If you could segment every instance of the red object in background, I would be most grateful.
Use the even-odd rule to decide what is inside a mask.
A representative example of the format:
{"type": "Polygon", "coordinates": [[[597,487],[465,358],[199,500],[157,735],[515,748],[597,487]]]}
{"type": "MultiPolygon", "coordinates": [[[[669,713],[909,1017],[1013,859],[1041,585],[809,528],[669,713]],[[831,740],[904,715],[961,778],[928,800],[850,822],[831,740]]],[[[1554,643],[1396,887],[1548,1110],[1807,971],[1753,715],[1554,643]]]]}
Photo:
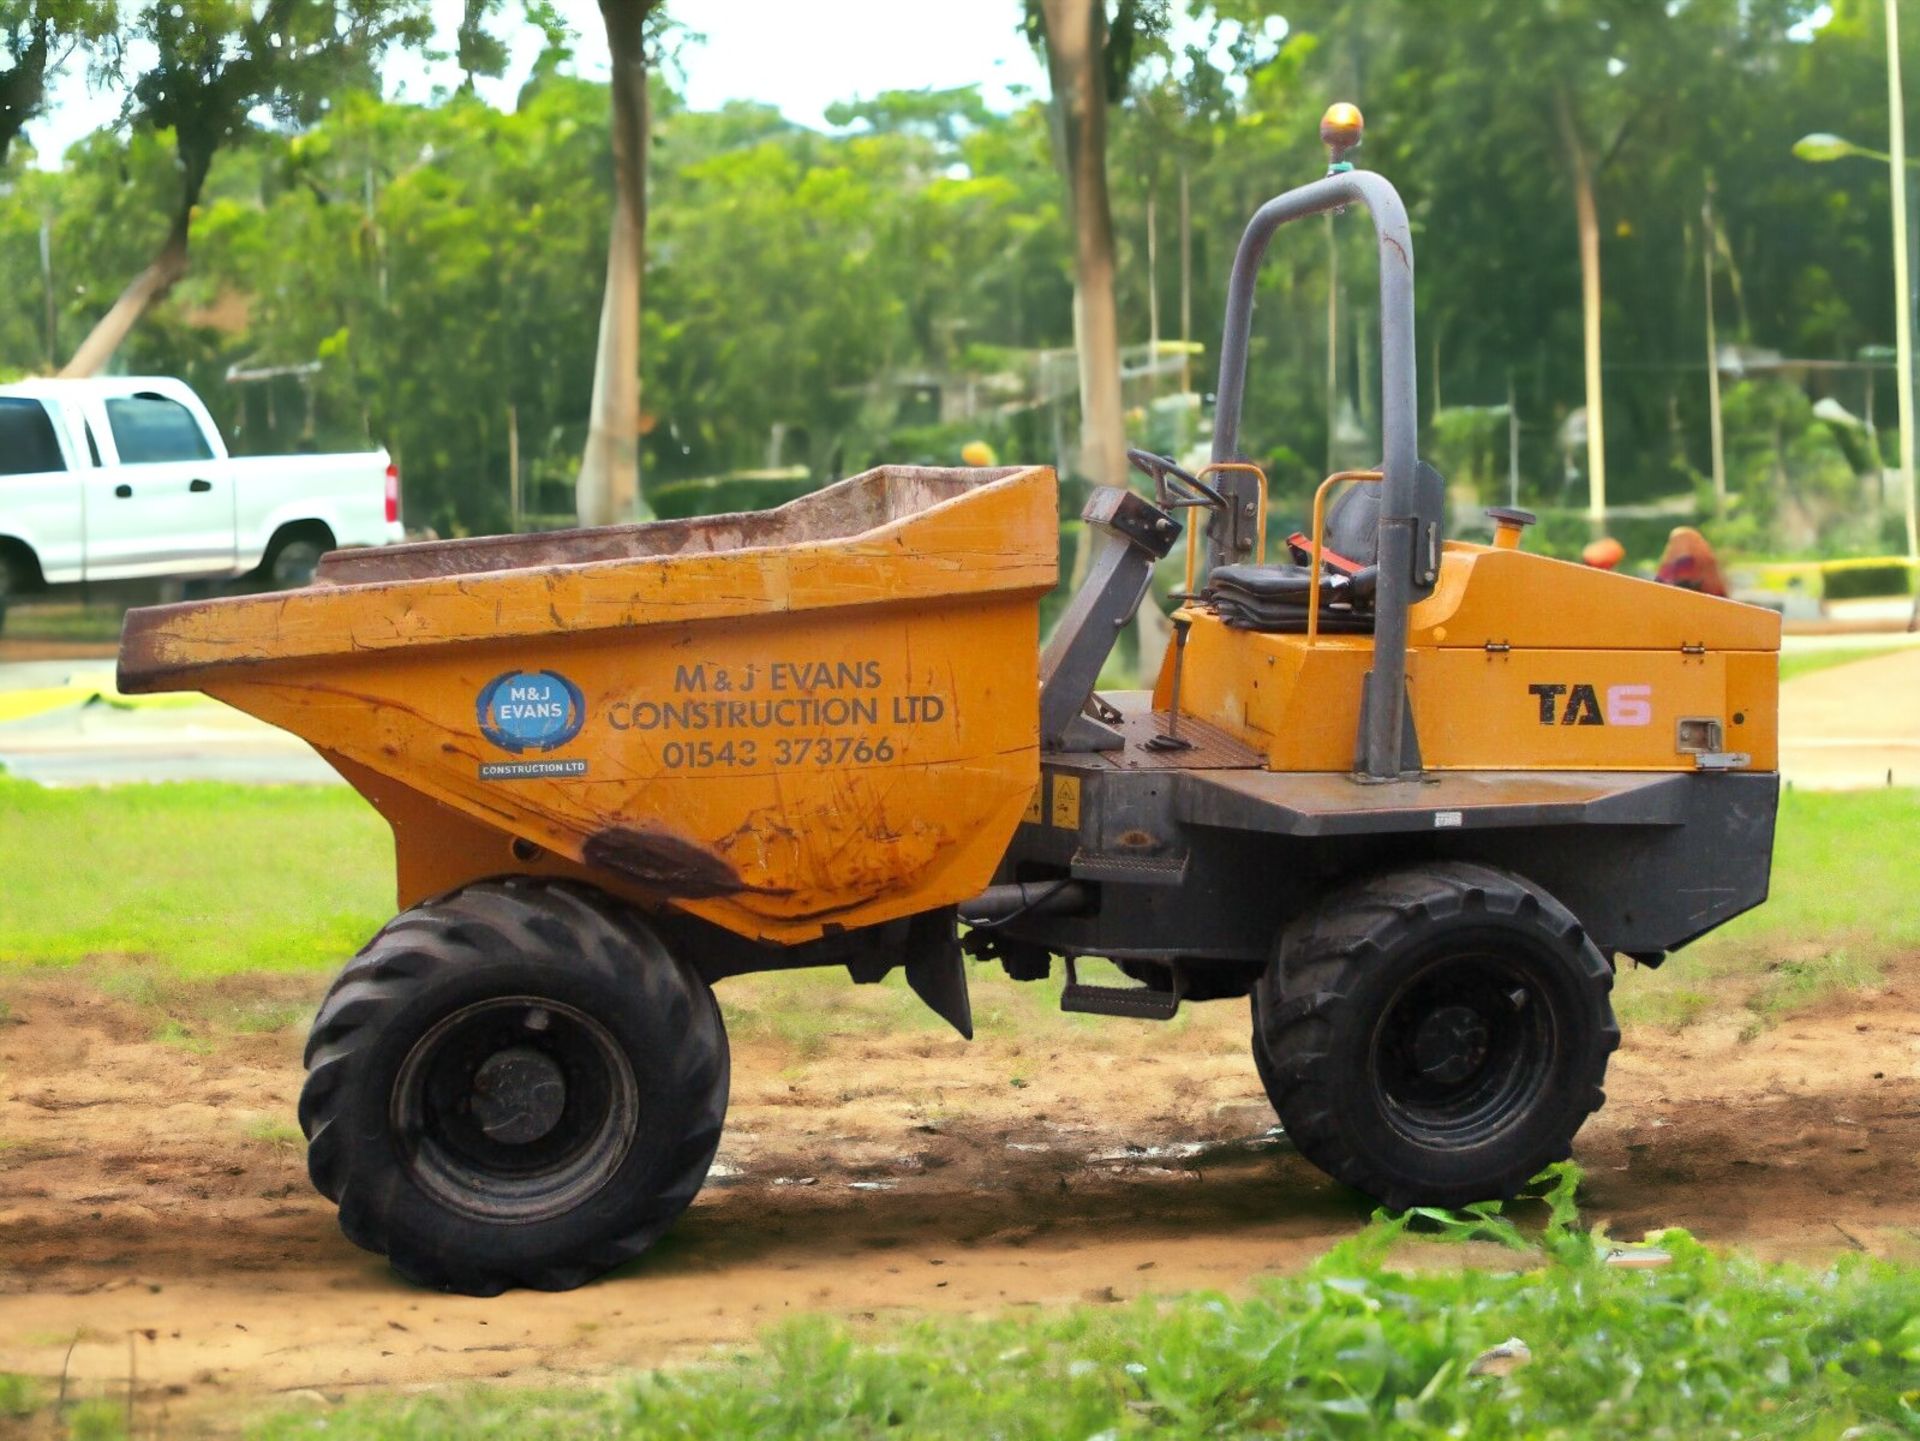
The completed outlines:
{"type": "Polygon", "coordinates": [[[1690,527],[1678,527],[1672,532],[1655,577],[1658,582],[1723,598],[1728,594],[1711,546],[1699,531],[1690,527]]]}
{"type": "Polygon", "coordinates": [[[388,523],[397,522],[400,518],[400,482],[397,464],[390,462],[385,473],[385,518],[388,523]]]}
{"type": "Polygon", "coordinates": [[[1582,562],[1589,567],[1609,571],[1616,569],[1625,558],[1625,547],[1617,540],[1611,537],[1605,537],[1588,544],[1582,551],[1582,562]]]}

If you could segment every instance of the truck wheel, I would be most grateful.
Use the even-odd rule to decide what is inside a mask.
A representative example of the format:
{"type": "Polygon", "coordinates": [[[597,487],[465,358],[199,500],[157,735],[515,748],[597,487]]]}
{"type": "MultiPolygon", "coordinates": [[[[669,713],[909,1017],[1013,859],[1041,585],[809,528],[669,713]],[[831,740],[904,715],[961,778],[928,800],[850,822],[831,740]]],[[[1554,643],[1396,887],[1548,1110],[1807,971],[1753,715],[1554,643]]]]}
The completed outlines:
{"type": "Polygon", "coordinates": [[[310,585],[325,548],[318,541],[297,534],[279,544],[261,567],[269,589],[275,591],[303,588],[310,585]]]}
{"type": "Polygon", "coordinates": [[[1287,927],[1255,997],[1256,1063],[1285,1131],[1305,1157],[1337,1179],[1395,1209],[1510,1198],[1546,1165],[1567,1158],[1578,1127],[1603,1103],[1605,1066],[1620,1037],[1610,1006],[1612,970],[1571,913],[1548,894],[1515,875],[1477,864],[1449,862],[1418,866],[1369,880],[1328,900],[1287,927]]]}
{"type": "Polygon", "coordinates": [[[728,1047],[713,993],[640,920],[586,886],[513,879],[476,884],[403,913],[382,930],[342,972],[319,1009],[308,1044],[299,1113],[314,1186],[339,1205],[342,1232],[420,1285],[489,1296],[514,1286],[571,1289],[646,1251],[699,1192],[717,1148],[730,1088],[728,1047]]]}

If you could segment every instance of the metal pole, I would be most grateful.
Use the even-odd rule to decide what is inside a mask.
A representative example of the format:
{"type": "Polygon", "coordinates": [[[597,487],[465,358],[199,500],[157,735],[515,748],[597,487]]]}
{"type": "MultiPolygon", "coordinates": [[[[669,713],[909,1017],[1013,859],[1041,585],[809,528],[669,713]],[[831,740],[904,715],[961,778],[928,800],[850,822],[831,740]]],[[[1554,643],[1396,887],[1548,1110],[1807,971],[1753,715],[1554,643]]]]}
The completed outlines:
{"type": "Polygon", "coordinates": [[[1330,474],[1337,469],[1336,436],[1338,413],[1338,316],[1339,282],[1338,252],[1333,213],[1325,215],[1328,261],[1327,346],[1325,383],[1326,443],[1325,471],[1330,474]]]}
{"type": "Polygon", "coordinates": [[[516,534],[521,530],[523,506],[517,405],[509,403],[508,410],[509,492],[510,530],[516,534]]]}
{"type": "Polygon", "coordinates": [[[1509,455],[1508,459],[1509,505],[1517,509],[1519,505],[1519,482],[1520,478],[1519,455],[1519,424],[1517,414],[1517,401],[1513,373],[1510,368],[1507,377],[1507,396],[1509,455]]]}
{"type": "Polygon", "coordinates": [[[1147,374],[1147,387],[1150,400],[1158,395],[1158,366],[1160,354],[1160,328],[1157,274],[1157,237],[1155,188],[1150,180],[1146,198],[1146,231],[1149,338],[1147,374]]]}
{"type": "Polygon", "coordinates": [[[1182,394],[1188,394],[1192,391],[1191,366],[1191,291],[1192,268],[1189,175],[1184,162],[1180,168],[1179,218],[1181,339],[1182,343],[1182,394]]]}
{"type": "Polygon", "coordinates": [[[1906,144],[1899,43],[1897,0],[1885,0],[1893,235],[1896,299],[1896,336],[1901,470],[1905,499],[1905,519],[1908,561],[1920,561],[1920,533],[1916,519],[1916,495],[1912,293],[1908,254],[1906,144]]]}
{"type": "Polygon", "coordinates": [[[1713,260],[1715,233],[1712,206],[1712,186],[1710,182],[1702,208],[1703,236],[1703,278],[1705,293],[1705,315],[1712,475],[1717,514],[1724,514],[1727,502],[1722,405],[1717,358],[1713,260]]]}

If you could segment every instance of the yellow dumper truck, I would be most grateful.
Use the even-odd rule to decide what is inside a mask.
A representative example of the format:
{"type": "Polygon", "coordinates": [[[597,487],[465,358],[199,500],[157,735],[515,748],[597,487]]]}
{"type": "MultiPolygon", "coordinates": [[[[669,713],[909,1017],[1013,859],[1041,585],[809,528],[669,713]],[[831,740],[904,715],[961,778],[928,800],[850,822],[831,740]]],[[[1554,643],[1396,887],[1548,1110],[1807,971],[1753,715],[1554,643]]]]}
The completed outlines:
{"type": "Polygon", "coordinates": [[[1412,244],[1402,200],[1383,178],[1344,165],[1262,206],[1240,242],[1228,297],[1211,464],[1196,471],[1138,452],[1139,489],[1097,488],[1084,514],[1097,542],[1086,580],[1043,649],[1038,604],[1056,582],[1056,481],[1048,468],[880,468],[765,513],[334,553],[305,589],[134,611],[121,648],[124,691],[200,690],[305,737],[392,825],[401,911],[340,974],[313,1024],[300,1111],[314,1184],[338,1204],[345,1234],[419,1282],[470,1293],[574,1286],[648,1249],[695,1196],[714,1156],[728,1101],[728,1051],[713,985],[736,973],[810,966],[873,982],[897,969],[934,1010],[969,1035],[968,956],[1037,982],[1062,968],[1067,1009],[1163,1019],[1188,1002],[1251,997],[1253,1056],[1291,1142],[1333,1176],[1394,1207],[1507,1197],[1568,1148],[1595,1107],[1618,1035],[1608,1000],[1619,956],[1651,964],[1766,897],[1775,809],[1778,619],[1769,612],[1529,554],[1522,512],[1498,512],[1491,546],[1446,537],[1441,478],[1417,456],[1412,244]],[[1382,463],[1323,485],[1305,540],[1284,562],[1265,557],[1265,479],[1240,457],[1241,408],[1256,272],[1280,225],[1349,206],[1371,213],[1380,257],[1382,463]],[[1183,535],[1190,555],[1167,656],[1151,692],[1099,694],[1101,665],[1183,535]],[[1075,968],[1087,956],[1115,961],[1133,985],[1089,985],[1075,968]]]}

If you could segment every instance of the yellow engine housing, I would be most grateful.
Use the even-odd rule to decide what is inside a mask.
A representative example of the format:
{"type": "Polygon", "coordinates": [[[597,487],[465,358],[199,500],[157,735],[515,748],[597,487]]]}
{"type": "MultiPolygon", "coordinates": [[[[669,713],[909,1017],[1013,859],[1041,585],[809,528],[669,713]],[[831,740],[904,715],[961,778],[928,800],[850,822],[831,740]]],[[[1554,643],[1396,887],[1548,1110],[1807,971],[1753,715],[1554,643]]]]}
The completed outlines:
{"type": "MultiPolygon", "coordinates": [[[[1449,541],[1434,592],[1409,612],[1408,684],[1411,714],[1425,769],[1692,771],[1697,751],[1681,746],[1682,721],[1717,721],[1725,751],[1747,756],[1746,770],[1776,770],[1779,616],[1768,610],[1512,549],[1449,541]]],[[[1232,629],[1203,607],[1181,612],[1191,623],[1180,688],[1180,712],[1220,727],[1262,754],[1273,771],[1346,771],[1353,767],[1364,675],[1373,657],[1371,636],[1261,633],[1232,629]]],[[[1156,710],[1170,705],[1175,651],[1169,647],[1155,691],[1156,710]]]]}

